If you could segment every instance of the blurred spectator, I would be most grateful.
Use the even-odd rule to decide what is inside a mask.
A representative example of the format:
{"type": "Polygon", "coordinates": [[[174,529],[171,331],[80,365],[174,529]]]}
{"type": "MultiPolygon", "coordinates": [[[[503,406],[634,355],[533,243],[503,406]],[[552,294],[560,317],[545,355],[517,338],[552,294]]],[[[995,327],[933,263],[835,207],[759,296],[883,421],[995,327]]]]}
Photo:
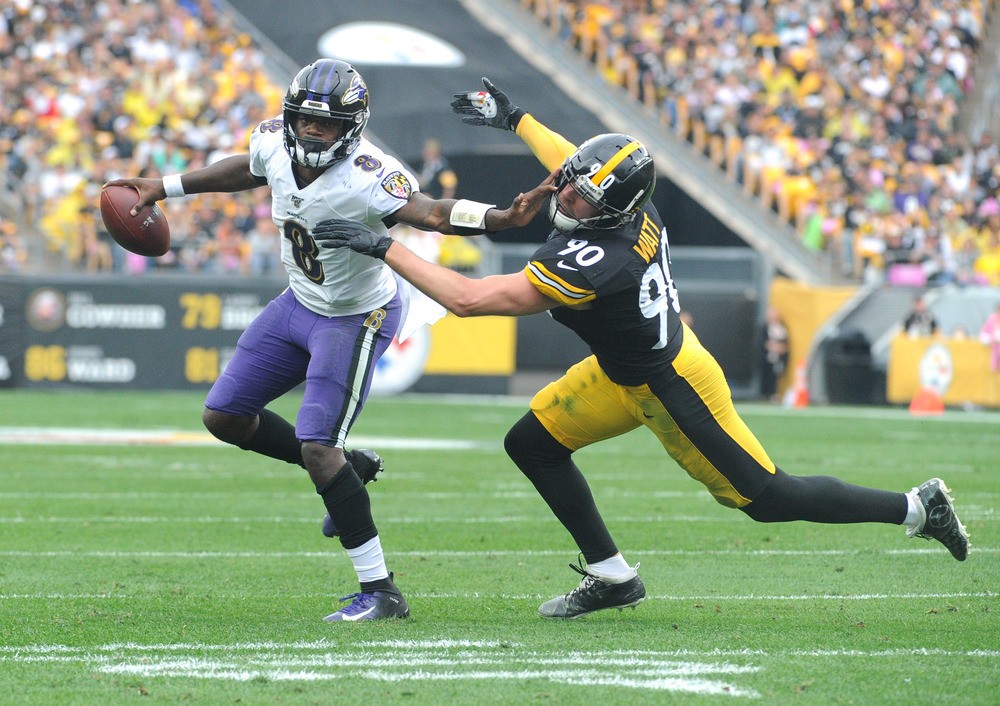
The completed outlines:
{"type": "Polygon", "coordinates": [[[434,138],[429,138],[424,143],[422,153],[422,161],[417,170],[417,178],[422,192],[435,199],[448,198],[454,198],[458,181],[458,177],[450,167],[446,158],[442,155],[439,141],[434,138]]]}
{"type": "Polygon", "coordinates": [[[911,337],[928,337],[932,336],[937,332],[938,326],[937,320],[930,311],[923,296],[917,296],[914,299],[911,311],[904,322],[903,327],[907,335],[911,337]]]}
{"type": "Polygon", "coordinates": [[[279,234],[269,215],[264,217],[256,217],[253,228],[246,234],[246,245],[248,249],[248,273],[253,276],[279,276],[282,272],[279,234]]]}
{"type": "Polygon", "coordinates": [[[761,395],[771,401],[778,401],[778,383],[786,371],[790,353],[789,344],[789,333],[781,318],[780,312],[774,306],[768,306],[765,311],[765,316],[761,368],[761,395]]]}
{"type": "Polygon", "coordinates": [[[988,346],[990,350],[990,359],[991,369],[994,373],[1000,371],[1000,303],[998,303],[995,310],[989,315],[979,333],[979,340],[984,344],[988,346]]]}
{"type": "Polygon", "coordinates": [[[16,273],[21,272],[27,262],[28,256],[26,248],[17,233],[15,223],[0,218],[0,273],[16,273]]]}
{"type": "Polygon", "coordinates": [[[113,241],[91,203],[80,210],[78,223],[80,238],[80,243],[79,247],[84,269],[87,273],[111,272],[113,268],[112,248],[113,241]]]}
{"type": "Polygon", "coordinates": [[[957,281],[957,267],[951,238],[936,225],[931,225],[927,231],[922,243],[917,251],[916,256],[927,277],[927,283],[932,286],[949,284],[957,281]]]}

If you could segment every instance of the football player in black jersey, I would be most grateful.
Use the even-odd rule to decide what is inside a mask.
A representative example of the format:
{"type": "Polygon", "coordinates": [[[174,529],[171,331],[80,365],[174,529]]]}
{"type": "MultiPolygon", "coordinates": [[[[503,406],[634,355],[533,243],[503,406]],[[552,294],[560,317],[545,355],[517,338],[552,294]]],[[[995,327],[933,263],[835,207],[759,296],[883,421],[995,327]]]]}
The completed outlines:
{"type": "Polygon", "coordinates": [[[580,547],[583,561],[573,568],[584,577],[578,587],[539,606],[541,616],[571,619],[596,610],[636,606],[646,595],[637,570],[625,561],[605,525],[585,479],[571,457],[574,451],[645,425],[656,435],[669,455],[724,506],[738,508],[757,522],[809,521],[827,523],[877,522],[906,525],[908,535],[937,539],[961,562],[967,555],[969,537],[955,513],[947,486],[935,477],[907,493],[865,488],[827,476],[791,476],[777,467],[737,413],[721,368],[679,316],[681,308],[671,273],[666,228],[650,200],[656,179],[652,156],[638,140],[623,134],[601,134],[576,147],[538,122],[485,79],[486,91],[456,94],[453,107],[470,124],[513,130],[553,172],[546,181],[553,232],[521,272],[474,280],[421,259],[400,244],[357,223],[341,220],[318,225],[315,238],[325,247],[346,247],[382,259],[418,288],[459,316],[532,314],[548,310],[555,320],[575,331],[594,353],[533,396],[529,411],[509,430],[504,443],[509,456],[529,479],[580,547]]]}

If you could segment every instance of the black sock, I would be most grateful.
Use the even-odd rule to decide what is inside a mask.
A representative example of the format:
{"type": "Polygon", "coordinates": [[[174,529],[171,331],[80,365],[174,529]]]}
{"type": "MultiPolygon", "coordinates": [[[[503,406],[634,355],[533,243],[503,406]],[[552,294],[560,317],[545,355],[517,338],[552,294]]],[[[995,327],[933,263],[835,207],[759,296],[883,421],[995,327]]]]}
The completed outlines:
{"type": "Polygon", "coordinates": [[[369,496],[350,462],[347,462],[324,487],[317,489],[317,493],[321,496],[329,514],[339,532],[339,540],[345,549],[356,548],[378,535],[371,513],[369,496]]]}
{"type": "Polygon", "coordinates": [[[363,592],[369,593],[373,591],[382,591],[396,589],[391,576],[386,578],[374,581],[360,583],[360,587],[363,592]]]}
{"type": "Polygon", "coordinates": [[[530,411],[512,427],[505,439],[505,448],[509,456],[528,478],[559,520],[570,533],[580,549],[587,563],[593,563],[607,559],[617,554],[618,550],[595,503],[587,481],[571,458],[571,451],[557,442],[530,411]]]}
{"type": "Polygon", "coordinates": [[[253,436],[239,448],[304,467],[301,446],[301,442],[297,439],[294,426],[277,414],[265,408],[258,416],[259,425],[253,436]]]}
{"type": "Polygon", "coordinates": [[[804,521],[833,524],[874,522],[894,524],[902,524],[907,512],[908,504],[904,493],[881,490],[850,484],[830,476],[791,476],[776,468],[775,476],[760,495],[742,510],[755,521],[766,522],[804,521]]]}

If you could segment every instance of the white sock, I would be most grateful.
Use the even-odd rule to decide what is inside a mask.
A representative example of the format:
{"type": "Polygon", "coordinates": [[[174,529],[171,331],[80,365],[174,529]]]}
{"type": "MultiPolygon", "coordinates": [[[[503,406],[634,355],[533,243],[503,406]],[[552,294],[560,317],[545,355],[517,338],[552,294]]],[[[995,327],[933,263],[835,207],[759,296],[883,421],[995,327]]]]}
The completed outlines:
{"type": "Polygon", "coordinates": [[[388,571],[384,559],[379,537],[376,536],[359,547],[345,550],[351,560],[360,582],[369,582],[388,578],[388,571]]]}
{"type": "Polygon", "coordinates": [[[921,516],[919,500],[917,499],[916,492],[910,490],[906,495],[908,505],[906,517],[903,522],[904,526],[910,529],[917,529],[921,523],[921,516]]]}
{"type": "Polygon", "coordinates": [[[588,572],[606,580],[611,583],[620,583],[629,580],[635,576],[637,572],[634,568],[629,566],[620,552],[612,557],[602,561],[587,565],[588,572]]]}

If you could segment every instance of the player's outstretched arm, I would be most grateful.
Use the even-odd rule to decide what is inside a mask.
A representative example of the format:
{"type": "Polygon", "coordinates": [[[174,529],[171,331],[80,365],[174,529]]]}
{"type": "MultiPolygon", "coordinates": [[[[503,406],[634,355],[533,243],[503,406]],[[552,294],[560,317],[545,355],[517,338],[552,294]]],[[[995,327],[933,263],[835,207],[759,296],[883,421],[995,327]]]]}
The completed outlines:
{"type": "Polygon", "coordinates": [[[565,159],[576,151],[576,146],[554,131],[549,129],[519,107],[513,104],[507,94],[496,87],[489,78],[483,77],[484,90],[453,94],[452,108],[455,113],[463,116],[463,122],[476,126],[485,126],[514,131],[532,150],[535,155],[548,171],[552,171],[561,165],[565,159]]]}
{"type": "Polygon", "coordinates": [[[538,313],[556,306],[558,302],[547,297],[534,287],[523,272],[472,279],[454,271],[423,259],[389,236],[375,231],[363,223],[335,218],[321,223],[311,230],[315,240],[323,248],[349,248],[359,253],[384,260],[388,265],[425,294],[459,316],[505,315],[514,316],[538,313]]]}
{"type": "Polygon", "coordinates": [[[413,194],[405,205],[393,213],[393,219],[419,228],[436,231],[444,234],[469,235],[500,231],[525,226],[536,216],[548,197],[555,189],[553,182],[556,174],[552,173],[540,184],[529,192],[519,194],[507,209],[498,209],[494,205],[465,200],[446,199],[434,200],[418,192],[413,194]]]}
{"type": "Polygon", "coordinates": [[[205,167],[180,175],[176,174],[167,176],[162,179],[138,178],[126,178],[109,181],[105,186],[118,185],[128,186],[137,190],[140,198],[131,212],[135,216],[142,207],[171,196],[209,192],[236,192],[254,188],[263,184],[250,171],[250,154],[227,157],[205,167]]]}

